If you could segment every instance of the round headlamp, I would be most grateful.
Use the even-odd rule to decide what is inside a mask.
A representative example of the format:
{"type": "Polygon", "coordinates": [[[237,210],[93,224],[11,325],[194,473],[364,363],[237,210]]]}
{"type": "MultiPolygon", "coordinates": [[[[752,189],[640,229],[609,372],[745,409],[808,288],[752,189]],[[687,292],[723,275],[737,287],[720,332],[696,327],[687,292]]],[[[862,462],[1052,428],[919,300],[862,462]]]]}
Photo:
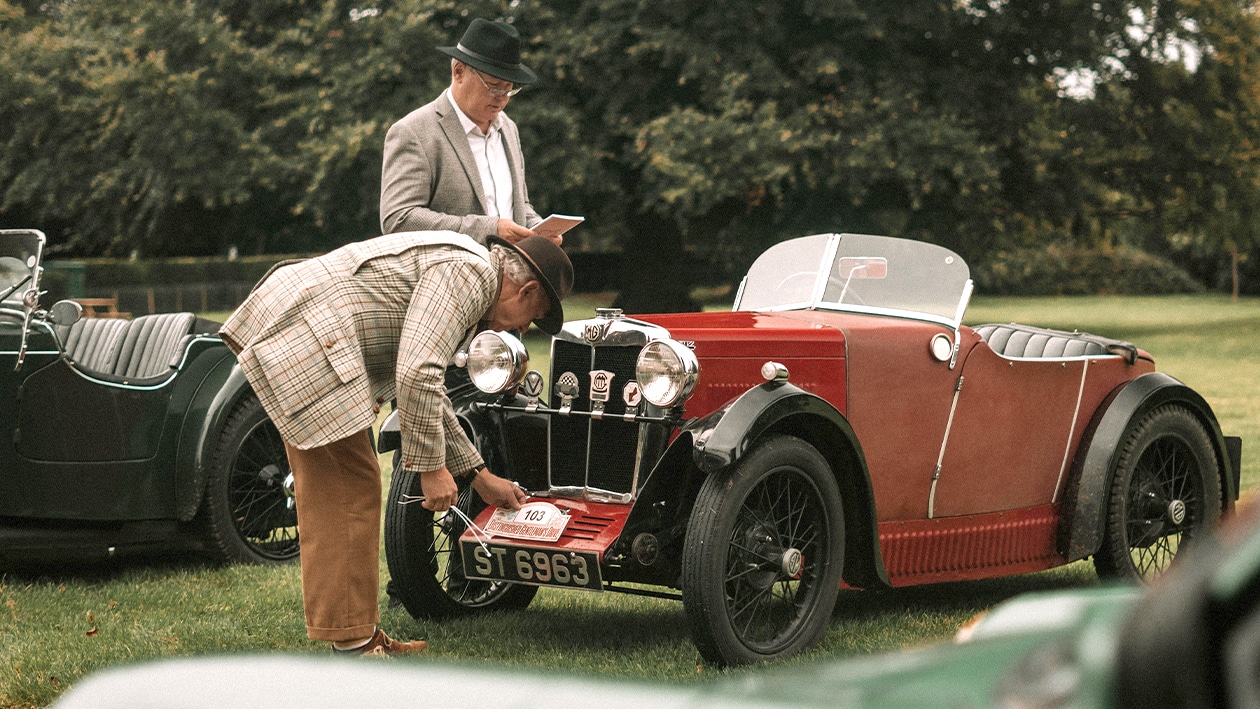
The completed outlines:
{"type": "Polygon", "coordinates": [[[670,408],[681,403],[689,396],[697,381],[699,367],[697,358],[689,348],[674,340],[663,339],[651,342],[641,350],[636,363],[636,379],[644,398],[657,407],[670,408]]]}
{"type": "Polygon", "coordinates": [[[473,339],[468,349],[467,370],[472,382],[483,392],[495,394],[504,392],[518,385],[527,371],[529,358],[526,348],[518,338],[506,332],[484,331],[473,339]]]}

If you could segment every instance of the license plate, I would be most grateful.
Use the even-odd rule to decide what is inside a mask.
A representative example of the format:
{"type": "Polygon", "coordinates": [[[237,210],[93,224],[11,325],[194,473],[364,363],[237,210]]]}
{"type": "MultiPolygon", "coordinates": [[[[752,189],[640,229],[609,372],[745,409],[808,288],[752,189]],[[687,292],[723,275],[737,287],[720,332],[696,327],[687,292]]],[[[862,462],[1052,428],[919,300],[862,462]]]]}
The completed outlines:
{"type": "Polygon", "coordinates": [[[488,551],[475,541],[461,540],[464,572],[467,577],[508,581],[527,584],[603,591],[597,553],[592,552],[574,551],[555,549],[542,549],[492,543],[487,545],[488,551]]]}

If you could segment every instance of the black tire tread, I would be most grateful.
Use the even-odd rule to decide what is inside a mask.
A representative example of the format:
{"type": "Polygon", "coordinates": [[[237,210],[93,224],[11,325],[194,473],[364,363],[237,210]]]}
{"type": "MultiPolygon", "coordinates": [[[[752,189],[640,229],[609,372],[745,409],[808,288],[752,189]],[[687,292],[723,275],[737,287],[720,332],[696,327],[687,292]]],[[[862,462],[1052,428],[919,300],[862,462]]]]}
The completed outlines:
{"type": "Polygon", "coordinates": [[[1095,570],[1101,578],[1138,582],[1142,581],[1133,564],[1125,532],[1128,514],[1129,491],[1134,471],[1143,454],[1156,439],[1149,438],[1164,432],[1181,434],[1188,445],[1206,461],[1199,469],[1204,499],[1203,519],[1196,533],[1212,526],[1220,515],[1221,490],[1216,453],[1208,433],[1194,414],[1181,405],[1169,404],[1150,411],[1126,435],[1108,493],[1107,513],[1102,545],[1094,557],[1095,570]]]}

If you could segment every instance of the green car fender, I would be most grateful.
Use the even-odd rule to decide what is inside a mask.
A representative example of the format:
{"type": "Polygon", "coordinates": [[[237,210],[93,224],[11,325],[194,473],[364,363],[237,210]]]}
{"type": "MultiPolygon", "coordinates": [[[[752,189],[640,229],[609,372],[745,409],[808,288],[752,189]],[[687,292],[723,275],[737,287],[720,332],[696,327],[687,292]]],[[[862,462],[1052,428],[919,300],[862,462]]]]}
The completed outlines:
{"type": "Polygon", "coordinates": [[[688,424],[682,431],[691,437],[693,462],[700,471],[710,474],[735,464],[768,433],[781,433],[797,437],[811,444],[828,460],[840,488],[846,523],[846,559],[844,579],[850,585],[861,588],[890,586],[880,550],[873,488],[860,442],[846,418],[827,401],[788,382],[776,381],[755,386],[705,417],[688,424]]]}
{"type": "Polygon", "coordinates": [[[200,506],[209,472],[209,466],[220,434],[233,410],[244,397],[253,395],[252,389],[233,357],[225,348],[221,352],[221,358],[202,380],[188,408],[181,427],[176,460],[176,516],[181,521],[189,521],[195,516],[200,506]]]}

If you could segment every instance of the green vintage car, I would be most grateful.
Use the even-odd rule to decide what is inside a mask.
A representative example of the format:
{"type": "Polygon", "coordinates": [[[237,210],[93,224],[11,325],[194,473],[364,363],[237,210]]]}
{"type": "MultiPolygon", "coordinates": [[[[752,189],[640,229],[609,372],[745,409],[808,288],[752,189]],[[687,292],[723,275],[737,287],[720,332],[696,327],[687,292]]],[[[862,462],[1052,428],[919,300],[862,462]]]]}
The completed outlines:
{"type": "Polygon", "coordinates": [[[183,546],[203,547],[222,560],[280,563],[297,557],[299,544],[291,478],[280,437],[216,332],[219,325],[186,313],[151,314],[129,319],[83,318],[81,306],[68,300],[43,308],[40,287],[45,236],[36,230],[0,230],[0,442],[0,572],[10,565],[72,557],[98,558],[129,550],[183,546]]]}

